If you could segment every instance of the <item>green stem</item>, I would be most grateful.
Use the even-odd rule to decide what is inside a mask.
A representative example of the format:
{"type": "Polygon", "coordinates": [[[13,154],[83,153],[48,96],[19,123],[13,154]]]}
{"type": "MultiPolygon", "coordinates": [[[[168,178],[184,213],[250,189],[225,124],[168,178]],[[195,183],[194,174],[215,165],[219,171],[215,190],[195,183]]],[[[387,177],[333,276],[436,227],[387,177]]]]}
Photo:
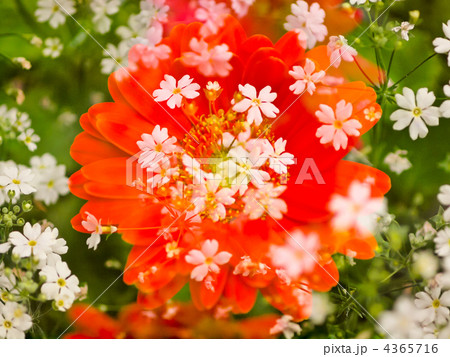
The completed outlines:
{"type": "Polygon", "coordinates": [[[437,55],[437,53],[433,53],[433,54],[429,56],[421,62],[409,72],[405,75],[399,80],[393,84],[390,88],[394,88],[395,87],[401,82],[408,77],[413,73],[425,63],[435,56],[437,55]]]}
{"type": "Polygon", "coordinates": [[[391,54],[390,58],[386,75],[386,79],[384,88],[385,88],[386,90],[389,79],[392,65],[394,56],[396,51],[395,47],[391,54]]]}

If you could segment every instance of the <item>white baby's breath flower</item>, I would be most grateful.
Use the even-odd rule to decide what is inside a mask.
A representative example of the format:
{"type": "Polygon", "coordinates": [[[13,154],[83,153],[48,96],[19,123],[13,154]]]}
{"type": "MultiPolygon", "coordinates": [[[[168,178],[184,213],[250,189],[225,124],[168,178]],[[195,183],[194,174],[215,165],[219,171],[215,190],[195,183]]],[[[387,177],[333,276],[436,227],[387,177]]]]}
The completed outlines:
{"type": "Polygon", "coordinates": [[[450,20],[448,20],[447,24],[443,24],[442,26],[444,34],[445,34],[446,38],[440,38],[442,37],[436,38],[433,42],[434,47],[435,45],[435,52],[437,53],[444,54],[448,54],[448,66],[450,66],[450,20]]]}
{"type": "Polygon", "coordinates": [[[405,21],[400,24],[402,25],[393,28],[392,31],[397,32],[399,32],[400,31],[402,39],[403,39],[406,41],[410,40],[409,39],[409,31],[413,29],[414,29],[415,24],[411,24],[407,21],[405,21]]]}
{"type": "Polygon", "coordinates": [[[53,204],[57,201],[59,196],[65,195],[69,192],[68,183],[68,179],[65,175],[66,169],[64,165],[59,165],[52,168],[49,168],[45,170],[39,170],[34,181],[37,191],[34,196],[36,200],[43,201],[47,205],[53,204]]]}
{"type": "Polygon", "coordinates": [[[442,257],[446,257],[450,256],[450,227],[446,227],[438,231],[438,232],[436,237],[435,237],[434,241],[436,245],[436,249],[435,250],[436,254],[442,257]]]}
{"type": "Polygon", "coordinates": [[[59,38],[55,37],[53,38],[47,38],[44,43],[43,54],[46,57],[56,58],[60,56],[63,49],[63,45],[60,40],[59,38]]]}
{"type": "Polygon", "coordinates": [[[403,94],[396,94],[396,100],[399,107],[401,108],[392,113],[391,120],[396,122],[394,125],[394,130],[402,130],[409,126],[410,137],[415,141],[418,137],[423,138],[428,134],[427,125],[432,126],[439,126],[439,108],[432,106],[436,98],[433,92],[428,90],[427,88],[422,88],[418,90],[416,96],[410,88],[405,87],[403,90],[403,94]]]}
{"type": "Polygon", "coordinates": [[[405,150],[397,150],[396,152],[390,153],[385,157],[384,162],[387,166],[388,165],[390,170],[395,173],[400,174],[404,171],[408,170],[413,166],[406,156],[408,152],[405,150]]]}
{"type": "Polygon", "coordinates": [[[65,23],[67,14],[72,15],[76,12],[75,6],[75,2],[72,0],[58,0],[58,4],[53,0],[39,0],[37,4],[39,8],[34,12],[38,22],[46,22],[48,21],[51,27],[56,28],[61,25],[65,23]]]}
{"type": "Polygon", "coordinates": [[[97,31],[102,34],[109,32],[112,22],[108,15],[112,15],[118,12],[120,4],[120,0],[93,0],[90,5],[91,8],[94,13],[94,16],[92,20],[97,31]]]}
{"type": "Polygon", "coordinates": [[[416,294],[415,305],[424,313],[420,318],[421,322],[425,325],[435,322],[436,324],[441,325],[446,323],[450,313],[449,309],[450,303],[450,291],[447,291],[441,294],[441,289],[438,285],[437,287],[425,288],[425,291],[420,292],[416,294]]]}
{"type": "Polygon", "coordinates": [[[71,297],[75,297],[80,291],[79,282],[78,278],[74,275],[73,276],[66,262],[58,262],[53,266],[47,266],[42,269],[39,275],[45,277],[46,281],[43,285],[41,289],[42,293],[47,296],[48,299],[55,299],[59,296],[67,295],[71,297]]]}
{"type": "Polygon", "coordinates": [[[16,231],[10,233],[9,238],[9,242],[14,246],[12,253],[17,255],[22,258],[33,256],[38,258],[40,261],[47,259],[47,254],[51,252],[52,241],[52,237],[51,233],[47,231],[42,232],[42,228],[40,224],[37,223],[32,226],[27,222],[23,229],[23,233],[16,231]]]}
{"type": "Polygon", "coordinates": [[[15,192],[17,197],[21,194],[27,195],[31,193],[36,191],[36,188],[32,186],[32,182],[34,177],[32,170],[22,166],[18,166],[14,164],[4,164],[2,170],[0,173],[0,186],[2,186],[7,193],[10,189],[15,192]]]}

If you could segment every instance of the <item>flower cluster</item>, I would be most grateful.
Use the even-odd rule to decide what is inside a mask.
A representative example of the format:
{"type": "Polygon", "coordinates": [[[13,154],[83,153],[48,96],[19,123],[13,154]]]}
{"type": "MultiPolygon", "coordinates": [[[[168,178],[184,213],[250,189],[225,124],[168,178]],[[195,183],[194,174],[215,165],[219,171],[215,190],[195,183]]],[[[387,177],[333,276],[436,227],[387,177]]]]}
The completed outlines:
{"type": "Polygon", "coordinates": [[[6,145],[5,141],[12,140],[16,140],[25,144],[30,151],[35,151],[37,147],[36,143],[40,141],[39,137],[30,126],[31,126],[31,121],[28,114],[21,112],[16,108],[9,108],[5,105],[0,105],[0,145],[6,145]]]}

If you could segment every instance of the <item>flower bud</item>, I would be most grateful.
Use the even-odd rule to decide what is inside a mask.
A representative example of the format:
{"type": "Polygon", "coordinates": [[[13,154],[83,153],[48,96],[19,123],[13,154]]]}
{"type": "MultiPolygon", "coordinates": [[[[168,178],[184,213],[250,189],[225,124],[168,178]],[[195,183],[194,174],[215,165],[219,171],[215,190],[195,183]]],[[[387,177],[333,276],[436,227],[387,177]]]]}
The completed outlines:
{"type": "Polygon", "coordinates": [[[32,210],[33,209],[33,205],[32,205],[31,201],[23,201],[22,204],[22,208],[24,212],[28,212],[32,210]]]}
{"type": "Polygon", "coordinates": [[[21,210],[19,206],[18,205],[14,205],[13,208],[13,212],[16,214],[18,214],[20,211],[21,210]]]}
{"type": "Polygon", "coordinates": [[[3,207],[2,209],[2,213],[5,214],[9,212],[7,211],[9,211],[7,207],[3,207]]]}
{"type": "Polygon", "coordinates": [[[21,69],[29,70],[32,68],[31,64],[26,58],[22,57],[16,57],[12,59],[12,62],[21,66],[23,68],[21,69]]]}
{"type": "Polygon", "coordinates": [[[40,293],[37,297],[38,300],[44,302],[48,300],[46,295],[41,293],[41,295],[40,293]]]}
{"type": "Polygon", "coordinates": [[[418,10],[413,10],[409,12],[410,20],[408,21],[412,24],[416,24],[418,21],[420,17],[420,11],[418,10]]]}
{"type": "Polygon", "coordinates": [[[18,218],[16,222],[16,224],[20,227],[25,225],[25,220],[22,218],[18,218]]]}
{"type": "Polygon", "coordinates": [[[14,190],[8,190],[8,194],[7,192],[9,199],[10,197],[10,200],[14,199],[16,196],[16,194],[14,190]]]}
{"type": "Polygon", "coordinates": [[[12,257],[13,264],[14,262],[15,264],[19,263],[21,259],[19,255],[15,254],[13,254],[12,257]]]}

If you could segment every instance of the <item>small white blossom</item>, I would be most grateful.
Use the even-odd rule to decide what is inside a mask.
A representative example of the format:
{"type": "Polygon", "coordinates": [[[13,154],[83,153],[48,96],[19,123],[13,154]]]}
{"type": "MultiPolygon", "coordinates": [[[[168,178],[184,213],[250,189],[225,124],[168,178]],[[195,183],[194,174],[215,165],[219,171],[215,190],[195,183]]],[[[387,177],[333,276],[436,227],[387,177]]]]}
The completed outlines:
{"type": "Polygon", "coordinates": [[[440,38],[442,37],[436,38],[433,42],[434,47],[435,45],[435,52],[437,53],[444,54],[448,54],[448,65],[450,68],[450,20],[448,20],[447,24],[443,24],[442,26],[444,34],[445,34],[446,38],[440,38]]]}
{"type": "Polygon", "coordinates": [[[428,134],[427,125],[432,126],[439,126],[439,108],[432,106],[436,98],[433,92],[429,92],[427,88],[420,88],[415,96],[414,93],[410,88],[405,87],[403,90],[403,94],[396,94],[396,100],[399,107],[401,108],[392,113],[390,119],[396,122],[393,126],[394,130],[402,130],[409,126],[410,137],[415,141],[418,137],[423,138],[428,134]]]}
{"type": "Polygon", "coordinates": [[[43,54],[46,57],[56,58],[60,56],[63,49],[63,45],[60,40],[61,39],[54,37],[56,38],[47,38],[44,43],[43,54]]]}
{"type": "Polygon", "coordinates": [[[36,191],[36,188],[32,186],[32,184],[34,177],[32,170],[22,166],[18,166],[14,164],[4,165],[2,170],[0,173],[0,186],[2,186],[7,193],[10,190],[14,191],[17,197],[21,194],[27,195],[36,191]]]}
{"type": "Polygon", "coordinates": [[[199,91],[200,87],[197,83],[192,83],[193,79],[186,75],[181,78],[177,83],[176,79],[172,76],[166,74],[160,84],[160,89],[158,89],[153,92],[154,100],[157,102],[166,101],[169,108],[173,109],[176,107],[180,108],[184,97],[185,99],[193,99],[199,96],[198,89],[199,91]]]}
{"type": "Polygon", "coordinates": [[[96,251],[97,247],[101,240],[101,234],[105,233],[109,234],[117,231],[117,227],[113,226],[102,226],[101,219],[99,220],[93,215],[88,212],[85,212],[87,216],[86,221],[82,221],[82,227],[93,234],[87,239],[87,244],[89,249],[93,248],[96,251]]]}
{"type": "Polygon", "coordinates": [[[224,25],[224,21],[225,17],[229,14],[229,10],[225,3],[217,3],[213,0],[199,0],[198,4],[199,6],[195,13],[195,18],[200,21],[204,23],[200,30],[200,35],[204,38],[217,33],[224,25]]]}
{"type": "Polygon", "coordinates": [[[284,337],[287,339],[292,339],[295,335],[299,335],[301,332],[301,328],[299,324],[294,322],[292,322],[293,318],[292,316],[288,315],[284,315],[279,319],[277,319],[276,323],[277,324],[270,329],[270,334],[276,334],[283,333],[284,337]]]}
{"type": "Polygon", "coordinates": [[[420,317],[420,321],[427,325],[434,322],[440,325],[446,323],[450,313],[449,309],[450,303],[450,291],[447,291],[441,294],[441,287],[433,287],[431,288],[427,288],[423,291],[416,294],[415,304],[419,310],[423,312],[423,316],[420,317]]]}
{"type": "Polygon", "coordinates": [[[409,39],[409,31],[413,29],[415,25],[410,23],[406,21],[405,21],[400,24],[402,25],[393,28],[392,31],[397,32],[401,31],[401,37],[406,41],[410,40],[409,39]]]}
{"type": "Polygon", "coordinates": [[[294,66],[292,70],[288,73],[297,81],[288,88],[296,95],[301,94],[306,90],[311,96],[316,89],[316,85],[314,84],[321,82],[325,75],[325,71],[321,71],[315,72],[315,63],[309,59],[306,60],[304,67],[298,66],[294,66]]]}
{"type": "Polygon", "coordinates": [[[18,136],[18,140],[23,142],[28,148],[31,152],[36,151],[37,147],[36,143],[40,141],[40,137],[36,134],[32,128],[28,128],[18,136]]]}
{"type": "Polygon", "coordinates": [[[354,6],[357,5],[362,5],[369,1],[372,3],[376,3],[377,1],[381,1],[379,0],[349,0],[350,4],[354,6]]]}
{"type": "Polygon", "coordinates": [[[115,71],[127,66],[128,62],[128,56],[129,46],[127,41],[121,41],[117,47],[112,44],[107,44],[106,49],[104,52],[105,57],[101,61],[101,72],[104,74],[109,74],[115,71]]]}
{"type": "Polygon", "coordinates": [[[342,60],[349,62],[353,62],[356,55],[357,57],[357,51],[352,47],[348,43],[344,36],[340,35],[341,36],[330,36],[329,42],[327,46],[327,52],[330,59],[330,65],[334,66],[334,67],[338,68],[342,60]]]}
{"type": "Polygon", "coordinates": [[[446,227],[438,231],[438,232],[436,237],[435,237],[434,241],[436,245],[436,249],[435,250],[436,254],[442,257],[446,257],[450,256],[450,227],[446,227]]]}
{"type": "Polygon", "coordinates": [[[250,6],[254,4],[256,0],[231,0],[231,6],[233,10],[239,18],[246,16],[248,12],[250,6]]]}
{"type": "Polygon", "coordinates": [[[16,231],[11,232],[9,236],[9,241],[14,247],[11,253],[17,255],[22,258],[33,256],[38,258],[41,261],[47,259],[47,254],[52,251],[53,238],[51,232],[47,231],[42,232],[42,228],[40,224],[37,223],[32,226],[27,222],[23,229],[23,233],[16,231]]]}
{"type": "Polygon", "coordinates": [[[65,24],[67,14],[72,15],[76,12],[74,0],[58,0],[58,4],[53,0],[38,0],[38,9],[34,12],[38,22],[46,22],[48,21],[51,27],[56,28],[60,25],[65,24]]]}
{"type": "Polygon", "coordinates": [[[71,297],[75,297],[80,291],[79,282],[78,278],[74,275],[73,276],[66,262],[58,262],[53,266],[45,266],[38,275],[45,277],[46,281],[43,285],[41,289],[42,293],[49,299],[54,299],[60,296],[67,295],[71,297]]]}
{"type": "Polygon", "coordinates": [[[396,152],[390,153],[385,157],[384,162],[387,166],[388,165],[390,170],[395,173],[400,174],[404,171],[408,170],[413,166],[406,156],[408,151],[404,150],[397,150],[396,152]]]}
{"type": "Polygon", "coordinates": [[[428,250],[423,250],[413,254],[413,266],[412,264],[413,271],[421,276],[426,280],[433,278],[437,272],[439,267],[439,263],[438,258],[434,255],[432,251],[428,250]]]}
{"type": "Polygon", "coordinates": [[[25,332],[31,328],[32,324],[32,320],[31,316],[26,313],[27,312],[26,307],[15,302],[9,302],[9,301],[4,304],[0,303],[0,338],[7,339],[21,339],[25,338],[25,332]]]}
{"type": "Polygon", "coordinates": [[[97,31],[102,34],[107,33],[110,29],[112,21],[107,15],[112,15],[118,12],[120,4],[120,0],[93,0],[90,5],[91,8],[95,15],[92,20],[94,24],[97,31]]]}

